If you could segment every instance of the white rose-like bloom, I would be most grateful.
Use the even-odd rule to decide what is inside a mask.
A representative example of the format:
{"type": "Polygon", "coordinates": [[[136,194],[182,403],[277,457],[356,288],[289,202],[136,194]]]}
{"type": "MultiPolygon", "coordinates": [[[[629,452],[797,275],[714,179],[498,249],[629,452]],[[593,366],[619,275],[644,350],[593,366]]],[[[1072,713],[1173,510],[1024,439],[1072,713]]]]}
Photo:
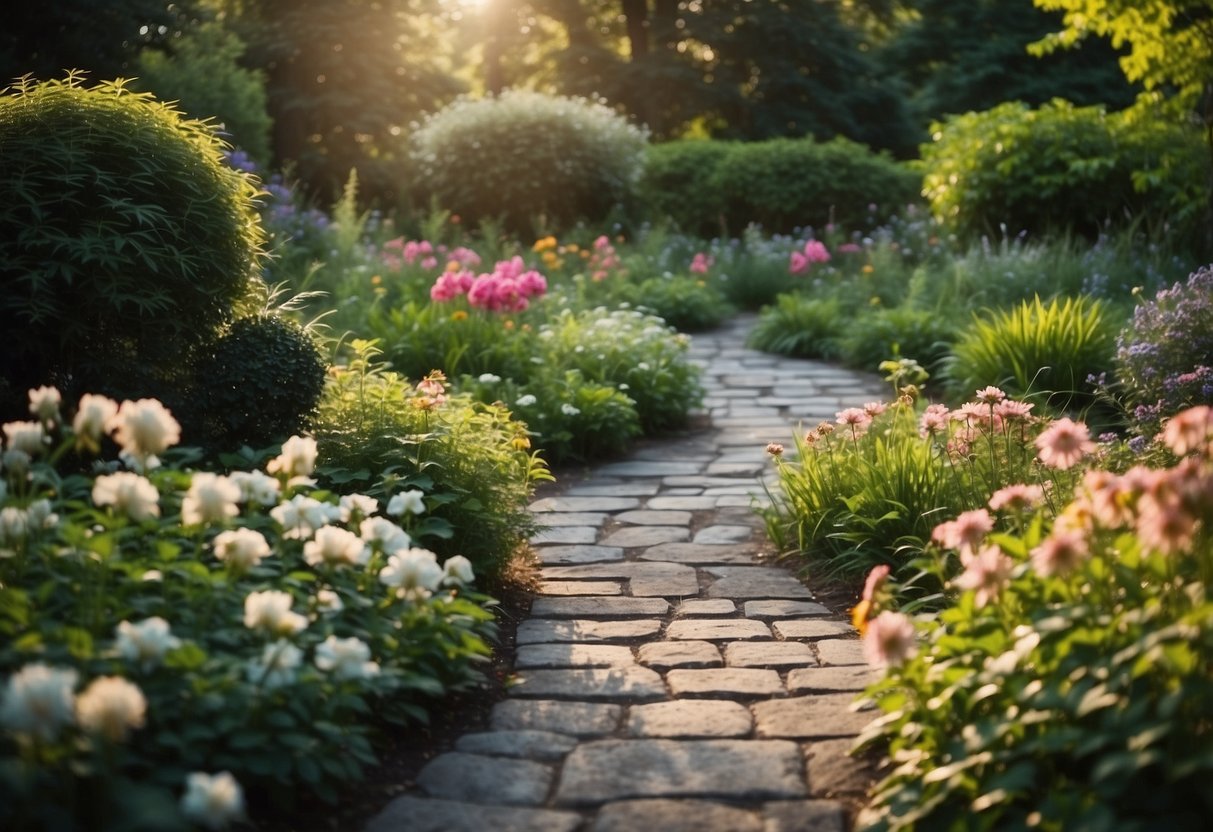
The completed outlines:
{"type": "MultiPolygon", "coordinates": [[[[27,509],[27,518],[30,529],[46,529],[53,528],[58,522],[58,515],[54,513],[52,505],[48,499],[40,499],[30,504],[27,509]]],[[[1,500],[4,495],[0,495],[1,500]]]]}
{"type": "Polygon", "coordinates": [[[344,604],[340,596],[336,591],[327,588],[318,590],[315,597],[318,609],[321,613],[334,613],[339,612],[344,609],[344,604]]]}
{"type": "Polygon", "coordinates": [[[376,513],[380,506],[375,498],[361,494],[351,494],[340,497],[338,506],[341,512],[340,521],[348,523],[356,514],[365,519],[376,513]]]}
{"type": "MultiPolygon", "coordinates": [[[[19,544],[26,538],[29,528],[29,520],[27,512],[23,509],[13,506],[8,506],[0,510],[0,546],[11,546],[19,544]]],[[[0,557],[6,557],[4,553],[0,551],[0,557]]]]}
{"type": "Polygon", "coordinates": [[[137,522],[142,522],[151,518],[160,516],[159,493],[153,484],[143,476],[132,472],[120,472],[101,476],[95,480],[92,493],[93,502],[97,506],[111,505],[118,512],[137,522]]]}
{"type": "Polygon", "coordinates": [[[521,407],[528,407],[537,403],[537,398],[531,394],[525,394],[516,401],[516,406],[521,407]]]}
{"type": "Polygon", "coordinates": [[[140,663],[146,667],[160,663],[167,651],[180,646],[180,639],[171,635],[169,622],[157,616],[146,619],[134,624],[128,621],[121,621],[116,628],[116,649],[127,661],[140,663]]]}
{"type": "Polygon", "coordinates": [[[122,677],[101,677],[96,679],[77,697],[76,704],[77,721],[87,732],[100,734],[112,742],[123,742],[130,730],[140,728],[144,724],[147,704],[144,696],[137,686],[122,677]]]}
{"type": "Polygon", "coordinates": [[[401,516],[407,512],[416,515],[423,514],[426,510],[423,499],[424,495],[422,491],[413,489],[393,496],[389,502],[387,509],[387,513],[394,516],[401,516]]]}
{"type": "Polygon", "coordinates": [[[126,454],[146,464],[153,458],[180,441],[180,426],[173,416],[157,399],[141,399],[136,401],[124,401],[106,427],[114,433],[114,439],[126,454]]]}
{"type": "Polygon", "coordinates": [[[192,475],[190,487],[182,503],[181,518],[184,525],[220,523],[239,514],[237,503],[241,496],[240,488],[226,477],[207,472],[192,475]]]}
{"type": "Polygon", "coordinates": [[[422,549],[411,549],[391,555],[387,564],[379,573],[380,582],[397,590],[399,595],[407,600],[424,600],[439,588],[444,577],[443,569],[437,564],[435,553],[422,549]]]}
{"type": "Polygon", "coordinates": [[[343,528],[331,525],[318,528],[313,539],[305,543],[303,553],[305,561],[315,568],[324,564],[335,566],[363,565],[369,560],[370,550],[358,535],[343,528]]]}
{"type": "Polygon", "coordinates": [[[457,555],[446,560],[443,565],[444,577],[442,582],[443,586],[458,585],[468,585],[474,581],[474,571],[471,563],[465,556],[457,555]]]}
{"type": "Polygon", "coordinates": [[[302,494],[297,494],[290,500],[271,509],[270,514],[284,530],[283,538],[306,540],[318,529],[339,518],[339,507],[324,503],[302,494]]]}
{"type": "Polygon", "coordinates": [[[233,822],[242,820],[245,815],[245,802],[241,786],[227,770],[214,775],[198,772],[188,774],[186,782],[186,790],[180,801],[181,811],[189,820],[211,830],[223,829],[233,822]]]}
{"type": "Polygon", "coordinates": [[[314,471],[317,454],[317,444],[315,439],[310,437],[293,436],[283,444],[281,454],[267,463],[267,471],[271,474],[283,475],[289,479],[309,477],[314,471]]]}
{"type": "Polygon", "coordinates": [[[411,547],[411,538],[400,526],[385,518],[379,517],[373,517],[362,521],[359,528],[363,540],[373,546],[377,543],[382,552],[389,554],[411,547]]]}
{"type": "Polygon", "coordinates": [[[213,542],[214,553],[216,558],[238,572],[243,572],[259,564],[261,559],[272,554],[271,548],[263,535],[255,530],[246,528],[240,528],[222,532],[216,536],[213,542]]]}
{"type": "Polygon", "coordinates": [[[256,503],[263,506],[273,506],[277,504],[280,498],[281,484],[277,479],[259,471],[244,472],[238,471],[229,475],[228,479],[237,485],[240,490],[240,502],[251,503],[256,503]]]}
{"type": "Polygon", "coordinates": [[[320,670],[330,672],[338,679],[363,679],[377,675],[380,671],[379,664],[370,660],[371,652],[369,646],[359,639],[353,637],[341,639],[331,635],[316,648],[315,663],[320,670]]]}
{"type": "Polygon", "coordinates": [[[104,396],[92,394],[86,394],[81,397],[73,423],[73,429],[78,437],[86,437],[95,449],[107,425],[114,419],[119,407],[117,402],[104,396]]]}
{"type": "Polygon", "coordinates": [[[60,418],[61,395],[57,388],[50,386],[43,386],[28,391],[30,413],[43,422],[58,422],[60,418]]]}
{"type": "Polygon", "coordinates": [[[2,429],[6,437],[6,446],[8,450],[21,452],[30,457],[36,456],[44,450],[45,431],[41,422],[27,421],[15,421],[4,424],[2,429]]]}
{"type": "Polygon", "coordinates": [[[289,592],[269,590],[251,593],[246,597],[244,607],[244,625],[250,629],[260,629],[274,635],[292,635],[306,628],[308,622],[305,616],[291,611],[293,598],[289,592]]]}
{"type": "Polygon", "coordinates": [[[282,639],[265,647],[260,659],[249,664],[247,668],[247,676],[250,682],[263,685],[267,688],[276,688],[294,682],[296,671],[302,663],[303,653],[301,649],[282,639]]]}
{"type": "Polygon", "coordinates": [[[0,723],[15,733],[48,742],[54,740],[62,728],[74,722],[74,702],[73,691],[79,675],[74,669],[57,668],[40,663],[26,665],[9,679],[0,706],[0,723]]]}

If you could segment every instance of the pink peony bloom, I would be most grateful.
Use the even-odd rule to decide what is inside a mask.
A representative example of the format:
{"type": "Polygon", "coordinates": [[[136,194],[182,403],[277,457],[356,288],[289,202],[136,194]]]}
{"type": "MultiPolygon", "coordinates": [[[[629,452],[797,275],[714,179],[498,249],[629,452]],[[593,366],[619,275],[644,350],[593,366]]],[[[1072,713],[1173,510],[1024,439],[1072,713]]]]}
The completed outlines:
{"type": "Polygon", "coordinates": [[[701,252],[694,255],[689,271],[696,274],[707,274],[714,263],[714,258],[701,252]]]}
{"type": "Polygon", "coordinates": [[[810,263],[825,263],[830,261],[831,257],[824,244],[816,240],[808,240],[804,247],[804,255],[810,263]]]}
{"type": "Polygon", "coordinates": [[[1035,439],[1035,443],[1038,449],[1040,461],[1047,466],[1063,470],[1073,467],[1086,455],[1096,450],[1095,443],[1090,439],[1086,424],[1079,422],[1074,422],[1068,418],[1062,418],[1051,425],[1035,439]]]}
{"type": "Polygon", "coordinates": [[[913,622],[905,615],[900,613],[884,611],[868,622],[863,642],[863,654],[872,667],[898,666],[914,656],[917,651],[913,622]]]}
{"type": "Polygon", "coordinates": [[[789,269],[789,274],[801,274],[805,272],[809,269],[810,264],[805,255],[798,251],[793,251],[790,256],[789,269]]]}

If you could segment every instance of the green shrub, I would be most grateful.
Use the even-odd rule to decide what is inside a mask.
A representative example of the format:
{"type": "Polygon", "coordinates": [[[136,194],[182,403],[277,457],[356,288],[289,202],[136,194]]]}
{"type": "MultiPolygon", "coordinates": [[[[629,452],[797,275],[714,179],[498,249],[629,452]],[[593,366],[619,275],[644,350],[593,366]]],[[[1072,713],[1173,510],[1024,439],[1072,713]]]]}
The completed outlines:
{"type": "Polygon", "coordinates": [[[846,330],[847,324],[841,304],[833,298],[815,299],[800,293],[778,295],[774,306],[764,309],[749,335],[748,343],[751,347],[767,352],[801,358],[817,358],[834,359],[840,355],[839,340],[846,330]]]}
{"type": "Polygon", "coordinates": [[[1092,238],[1108,224],[1122,227],[1132,222],[1170,228],[1180,236],[1201,238],[1207,218],[1207,196],[1210,160],[1201,132],[1166,119],[1135,118],[1131,113],[1107,114],[1102,107],[1075,107],[1060,99],[1035,110],[1013,101],[983,112],[955,116],[932,126],[934,142],[923,146],[924,192],[937,216],[964,235],[995,234],[1002,228],[1013,233],[1070,229],[1092,238]]]}
{"type": "Polygon", "coordinates": [[[645,154],[643,174],[638,185],[638,195],[648,217],[656,222],[671,221],[686,233],[707,237],[721,233],[726,224],[720,194],[713,186],[712,178],[723,159],[737,146],[734,142],[711,140],[681,140],[650,145],[645,154]]]}
{"type": "Polygon", "coordinates": [[[667,324],[682,332],[695,332],[707,330],[717,326],[727,317],[731,310],[723,295],[716,287],[705,280],[691,276],[664,276],[651,278],[628,286],[619,294],[629,303],[663,319],[667,324]]]}
{"type": "Polygon", "coordinates": [[[303,431],[314,412],[324,389],[327,365],[311,336],[298,325],[286,318],[267,314],[238,319],[223,336],[207,348],[195,372],[198,399],[196,412],[206,423],[201,433],[214,448],[231,449],[245,445],[261,448],[303,431]]]}
{"type": "Polygon", "coordinates": [[[532,230],[531,222],[538,217],[547,225],[567,225],[578,219],[602,220],[615,206],[629,199],[640,172],[647,138],[644,132],[604,105],[585,100],[514,90],[494,98],[460,99],[429,117],[412,135],[412,156],[416,171],[416,187],[424,201],[431,199],[470,222],[500,217],[513,231],[532,230]]]}
{"type": "Polygon", "coordinates": [[[711,208],[719,199],[728,227],[735,232],[754,222],[769,232],[789,232],[804,225],[822,229],[831,222],[849,228],[862,228],[871,221],[869,206],[877,196],[888,206],[899,207],[917,200],[921,177],[906,167],[847,139],[837,138],[822,144],[809,139],[777,139],[760,142],[735,144],[718,162],[708,188],[716,195],[706,200],[702,192],[684,192],[677,197],[689,206],[704,202],[711,208]]]}
{"type": "Polygon", "coordinates": [[[838,340],[842,360],[850,366],[867,371],[874,371],[881,362],[895,355],[912,358],[933,373],[950,353],[951,342],[955,336],[955,326],[935,313],[904,307],[879,309],[860,315],[838,340]]]}
{"type": "Polygon", "coordinates": [[[1021,303],[1008,311],[990,311],[982,315],[975,315],[972,323],[958,335],[944,373],[950,388],[957,395],[989,385],[1001,386],[1014,395],[1029,396],[1057,408],[1081,409],[1091,402],[1094,388],[1091,378],[1105,371],[1111,364],[1118,322],[1109,317],[1102,302],[1087,297],[1054,299],[1046,305],[1037,296],[1033,301],[1021,303]]]}
{"type": "Polygon", "coordinates": [[[255,211],[253,181],[223,163],[222,145],[205,124],[188,120],[147,94],[132,93],[116,82],[86,88],[74,74],[63,81],[21,81],[0,99],[0,324],[7,340],[0,370],[15,392],[50,380],[72,395],[87,389],[130,397],[159,394],[173,410],[182,408],[183,372],[195,350],[236,317],[241,303],[257,288],[262,232],[255,211]]]}
{"type": "MultiPolygon", "coordinates": [[[[1177,417],[1186,428],[1167,435],[1171,451],[1188,457],[1177,467],[1155,470],[1140,467],[1122,478],[1101,472],[1089,478],[1050,528],[1050,512],[1019,511],[1014,533],[995,534],[973,544],[955,588],[963,591],[948,610],[916,621],[887,609],[867,624],[867,654],[888,667],[885,678],[867,690],[883,713],[860,737],[895,761],[857,825],[873,830],[1016,829],[1132,829],[1203,830],[1213,809],[1208,783],[1213,773],[1213,601],[1208,593],[1213,564],[1209,491],[1212,425],[1206,408],[1177,417]]],[[[942,571],[951,571],[956,558],[949,554],[935,559],[942,571]]]]}
{"type": "Polygon", "coordinates": [[[246,48],[237,36],[214,22],[194,27],[171,44],[172,53],[156,49],[145,50],[139,57],[137,85],[163,101],[173,101],[185,113],[194,118],[215,121],[228,141],[263,165],[270,161],[270,118],[267,112],[267,99],[264,73],[240,66],[239,61],[246,48]]]}

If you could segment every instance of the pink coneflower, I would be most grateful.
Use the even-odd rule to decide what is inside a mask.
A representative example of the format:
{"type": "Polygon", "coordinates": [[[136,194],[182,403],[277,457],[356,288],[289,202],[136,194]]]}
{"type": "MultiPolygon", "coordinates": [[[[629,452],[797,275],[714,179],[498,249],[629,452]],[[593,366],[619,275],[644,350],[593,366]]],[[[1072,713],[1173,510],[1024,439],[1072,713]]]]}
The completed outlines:
{"type": "Polygon", "coordinates": [[[873,418],[861,408],[848,408],[836,414],[836,423],[850,428],[852,438],[856,440],[863,436],[873,418]]]}
{"type": "Polygon", "coordinates": [[[950,415],[949,409],[945,405],[939,404],[932,404],[927,407],[920,419],[919,425],[920,433],[924,437],[938,433],[946,432],[950,415]]]}
{"type": "Polygon", "coordinates": [[[979,546],[994,526],[993,519],[985,509],[977,509],[962,513],[955,520],[942,523],[936,526],[932,533],[932,539],[946,548],[956,549],[964,553],[971,552],[979,546]]]}
{"type": "Polygon", "coordinates": [[[1213,409],[1204,405],[1188,409],[1175,416],[1166,423],[1162,433],[1162,440],[1177,456],[1183,456],[1195,450],[1203,450],[1208,448],[1210,440],[1213,436],[1213,409]]]}
{"type": "Polygon", "coordinates": [[[1063,470],[1071,468],[1096,449],[1096,445],[1090,438],[1088,430],[1084,423],[1072,421],[1068,418],[1062,418],[1052,424],[1036,438],[1035,443],[1038,449],[1040,461],[1047,466],[1063,470]]]}
{"type": "Polygon", "coordinates": [[[1165,491],[1144,494],[1138,503],[1137,536],[1147,549],[1165,554],[1172,554],[1188,549],[1194,538],[1198,519],[1190,513],[1177,493],[1165,491]]]}
{"type": "Polygon", "coordinates": [[[1066,529],[1054,529],[1052,534],[1031,551],[1031,559],[1034,567],[1038,573],[1046,577],[1068,573],[1076,569],[1090,553],[1086,536],[1079,532],[1066,529]]]}
{"type": "Polygon", "coordinates": [[[898,666],[914,656],[917,651],[914,625],[905,614],[888,611],[884,611],[868,622],[863,642],[863,654],[871,666],[878,667],[898,666]]]}
{"type": "Polygon", "coordinates": [[[874,418],[884,413],[887,409],[887,404],[883,402],[877,402],[872,402],[864,403],[863,410],[869,417],[874,418]]]}
{"type": "Polygon", "coordinates": [[[1040,503],[1043,498],[1043,490],[1039,485],[1015,484],[998,490],[991,496],[988,504],[991,510],[998,511],[1008,511],[1014,513],[1020,513],[1028,511],[1040,503]]]}
{"type": "Polygon", "coordinates": [[[975,401],[965,403],[951,414],[953,421],[964,422],[970,425],[986,425],[990,423],[992,417],[989,405],[975,401]]]}
{"type": "Polygon", "coordinates": [[[977,391],[975,397],[976,401],[986,404],[996,404],[1006,399],[1006,393],[999,388],[992,386],[988,386],[977,391]]]}
{"type": "Polygon", "coordinates": [[[995,598],[1009,582],[1014,563],[997,545],[983,546],[976,552],[963,559],[967,568],[954,582],[958,588],[975,591],[975,604],[979,609],[995,598]]]}
{"type": "Polygon", "coordinates": [[[1115,528],[1130,522],[1133,496],[1130,486],[1124,479],[1104,470],[1094,469],[1084,473],[1083,488],[1089,501],[1093,516],[1100,525],[1106,528],[1115,528]]]}
{"type": "Polygon", "coordinates": [[[1009,399],[997,403],[994,408],[994,412],[995,416],[1007,421],[1011,421],[1026,420],[1034,405],[1030,403],[1009,399]]]}

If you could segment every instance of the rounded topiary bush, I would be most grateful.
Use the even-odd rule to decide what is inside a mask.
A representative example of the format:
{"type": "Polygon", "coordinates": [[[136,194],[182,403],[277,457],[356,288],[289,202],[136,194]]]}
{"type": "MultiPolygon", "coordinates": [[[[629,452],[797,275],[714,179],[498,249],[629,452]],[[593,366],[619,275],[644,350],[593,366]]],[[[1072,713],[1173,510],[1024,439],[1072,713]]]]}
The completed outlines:
{"type": "Polygon", "coordinates": [[[1118,336],[1114,369],[1124,406],[1134,430],[1144,436],[1154,436],[1163,420],[1190,406],[1213,403],[1213,281],[1213,267],[1204,267],[1191,274],[1187,281],[1159,292],[1153,299],[1137,306],[1131,320],[1118,336]]]}
{"type": "Polygon", "coordinates": [[[302,431],[316,407],[324,389],[327,365],[311,336],[294,321],[272,315],[258,315],[240,319],[204,352],[195,372],[197,397],[205,423],[200,427],[209,445],[227,449],[248,445],[255,448],[265,447],[302,431]]]}
{"type": "Polygon", "coordinates": [[[440,206],[473,221],[484,218],[501,218],[511,230],[530,230],[531,221],[539,218],[550,224],[566,225],[577,219],[597,222],[629,197],[639,176],[647,134],[606,106],[585,99],[554,96],[525,91],[509,91],[495,98],[462,98],[427,118],[411,137],[416,197],[436,200],[440,206]]]}
{"type": "Polygon", "coordinates": [[[1201,131],[1163,119],[1135,118],[1125,113],[1108,114],[1102,107],[1076,107],[1060,99],[1035,110],[1020,102],[1006,103],[987,111],[969,113],[932,125],[933,142],[923,146],[924,193],[937,216],[962,234],[1035,232],[1068,229],[1093,237],[1110,224],[1122,226],[1134,221],[1167,226],[1179,236],[1193,239],[1204,233],[1210,158],[1201,131]]]}
{"type": "Polygon", "coordinates": [[[0,330],[7,336],[0,369],[11,391],[55,382],[67,397],[85,391],[127,395],[155,395],[173,403],[183,370],[195,349],[236,316],[235,307],[257,288],[262,235],[254,204],[255,182],[223,163],[223,145],[206,124],[188,119],[149,95],[130,92],[119,82],[104,82],[88,89],[74,73],[64,79],[40,83],[25,78],[0,96],[0,330]]]}

